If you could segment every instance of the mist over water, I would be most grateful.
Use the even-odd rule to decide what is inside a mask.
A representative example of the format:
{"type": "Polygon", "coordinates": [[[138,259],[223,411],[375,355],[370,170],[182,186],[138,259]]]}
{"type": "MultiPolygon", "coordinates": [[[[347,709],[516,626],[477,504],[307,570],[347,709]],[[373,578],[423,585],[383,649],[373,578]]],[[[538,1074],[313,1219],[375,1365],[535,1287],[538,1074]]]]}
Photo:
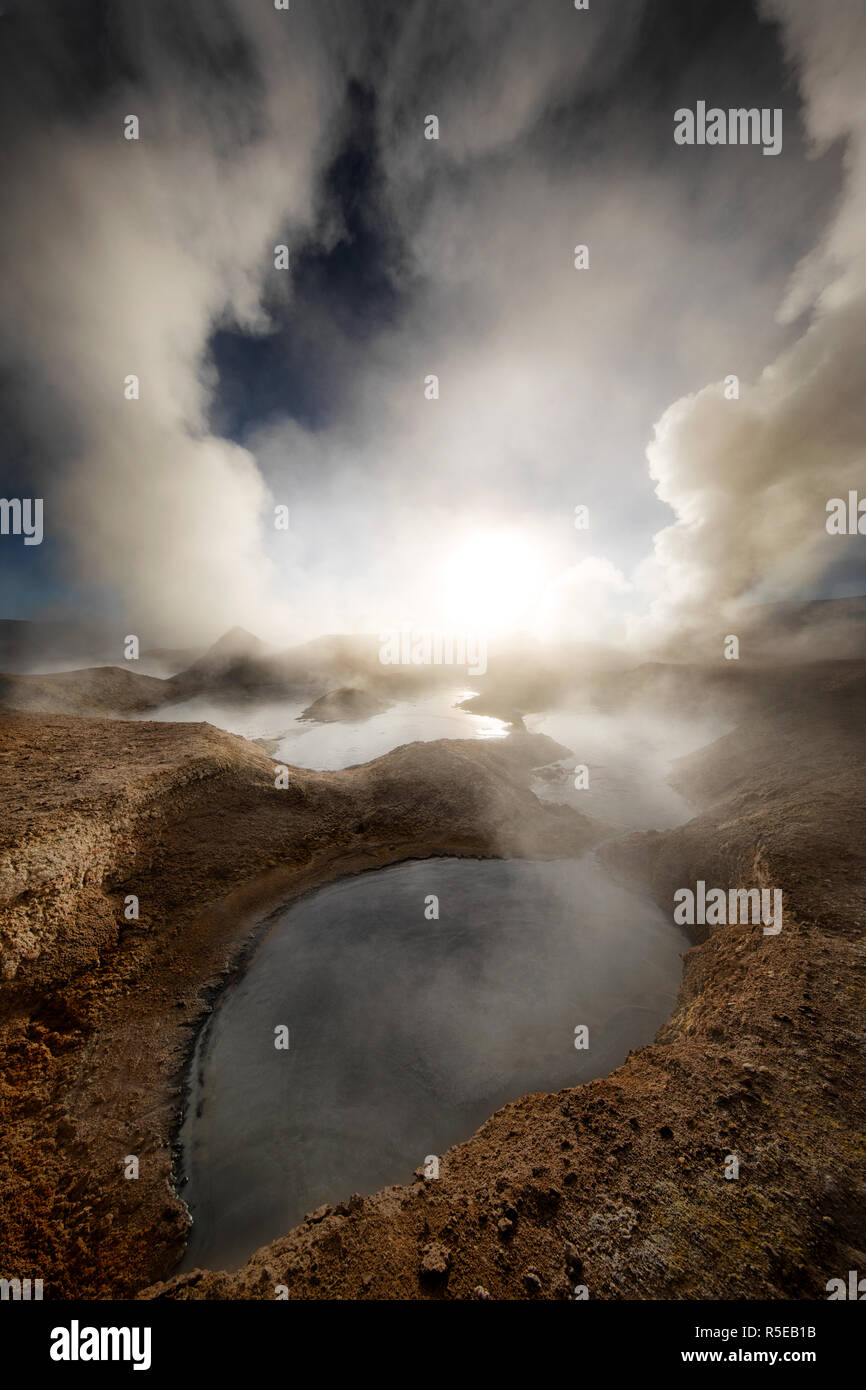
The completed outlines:
{"type": "Polygon", "coordinates": [[[529,716],[524,721],[529,732],[546,734],[572,751],[572,755],[536,772],[531,786],[537,797],[563,803],[623,831],[672,828],[693,816],[694,808],[668,781],[672,762],[717,739],[731,727],[716,717],[700,716],[676,720],[646,714],[557,711],[529,716]],[[575,788],[575,766],[586,766],[590,783],[584,788],[575,788]]]}
{"type": "MultiPolygon", "coordinates": [[[[621,829],[666,828],[680,823],[693,813],[687,801],[667,783],[671,762],[718,738],[729,728],[717,718],[695,716],[674,722],[660,716],[584,711],[555,710],[527,715],[524,722],[528,732],[545,734],[572,751],[570,755],[542,770],[532,783],[537,796],[564,803],[621,829]],[[591,774],[588,788],[575,790],[573,768],[584,763],[591,774]]],[[[228,705],[202,695],[134,717],[163,722],[206,722],[246,738],[273,740],[272,755],[276,761],[315,770],[337,770],[367,762],[407,743],[443,739],[499,739],[508,737],[509,727],[504,720],[459,708],[475,691],[455,686],[398,702],[370,718],[320,723],[299,719],[310,700],[278,701],[228,705]]]]}
{"type": "Polygon", "coordinates": [[[180,1138],[194,1224],[183,1267],[235,1268],[258,1247],[286,1232],[317,1205],[409,1180],[414,1169],[476,1130],[503,1103],[535,1090],[554,1090],[607,1074],[634,1047],[647,1042],[674,1007],[687,937],[655,908],[614,883],[590,857],[556,862],[439,859],[415,862],[339,881],[277,915],[245,974],[223,997],[199,1039],[192,1068],[189,1103],[180,1138]],[[275,1050],[273,1029],[282,1023],[290,1029],[290,1050],[275,1050]],[[589,1026],[589,1051],[574,1049],[574,1029],[589,1026]],[[440,920],[425,920],[425,898],[439,897],[440,920]]]}
{"type": "Polygon", "coordinates": [[[506,737],[507,728],[503,720],[458,709],[458,703],[476,693],[464,687],[436,691],[416,699],[395,702],[389,709],[363,720],[320,723],[299,720],[310,699],[292,703],[283,700],[252,705],[224,705],[202,696],[165,707],[141,717],[163,721],[205,721],[247,738],[276,739],[273,758],[293,766],[319,770],[336,770],[368,762],[403,744],[418,741],[506,737]]]}
{"type": "Polygon", "coordinates": [[[507,727],[503,720],[488,716],[477,715],[458,708],[458,703],[474,693],[466,689],[434,693],[415,700],[397,702],[391,709],[363,721],[320,724],[301,723],[290,729],[280,741],[274,753],[275,758],[296,766],[327,770],[334,770],[367,762],[388,752],[393,748],[410,742],[449,739],[501,738],[507,736],[507,727]]]}

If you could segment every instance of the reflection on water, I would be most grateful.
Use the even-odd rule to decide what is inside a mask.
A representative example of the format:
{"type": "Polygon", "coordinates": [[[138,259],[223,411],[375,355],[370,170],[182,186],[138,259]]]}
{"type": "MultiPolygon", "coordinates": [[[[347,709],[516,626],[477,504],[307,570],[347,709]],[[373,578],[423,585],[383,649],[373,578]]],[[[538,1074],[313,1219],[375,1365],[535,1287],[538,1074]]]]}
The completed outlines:
{"type": "Polygon", "coordinates": [[[319,1204],[411,1179],[412,1170],[472,1133],[498,1106],[529,1091],[557,1089],[608,1073],[634,1047],[648,1042],[674,1006],[686,936],[655,908],[613,883],[593,858],[555,862],[428,860],[369,873],[331,885],[277,915],[244,976],[224,995],[198,1040],[181,1139],[188,1184],[183,1191],[195,1221],[183,1267],[234,1268],[260,1246],[285,1232],[319,1204]],[[290,1050],[277,1051],[273,1031],[281,1024],[289,1028],[290,1050]],[[439,897],[439,920],[426,920],[424,903],[432,893],[439,897]],[[589,1051],[574,1049],[577,1025],[589,1026],[589,1051]]]}
{"type": "Polygon", "coordinates": [[[473,692],[462,689],[436,693],[416,700],[397,702],[389,709],[364,721],[354,723],[302,724],[288,729],[275,750],[274,757],[291,765],[314,769],[334,770],[367,762],[403,744],[419,741],[505,737],[509,731],[503,720],[473,714],[455,707],[459,701],[468,698],[473,692]]]}
{"type": "Polygon", "coordinates": [[[506,738],[509,727],[501,720],[455,708],[459,702],[477,693],[464,688],[453,688],[412,700],[396,702],[382,713],[362,721],[321,723],[296,722],[311,700],[290,704],[285,701],[237,706],[216,705],[202,696],[172,705],[141,717],[163,721],[204,721],[247,738],[265,738],[277,741],[271,756],[290,765],[319,770],[336,770],[370,761],[405,743],[443,739],[506,738]]]}

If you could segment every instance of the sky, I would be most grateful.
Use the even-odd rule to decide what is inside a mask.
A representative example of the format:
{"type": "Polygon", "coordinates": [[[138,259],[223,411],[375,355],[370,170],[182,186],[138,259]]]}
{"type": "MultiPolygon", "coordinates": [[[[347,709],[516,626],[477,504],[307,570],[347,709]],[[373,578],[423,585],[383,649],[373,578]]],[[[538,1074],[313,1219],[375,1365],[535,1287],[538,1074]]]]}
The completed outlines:
{"type": "Polygon", "coordinates": [[[109,617],[152,646],[212,640],[236,623],[286,645],[325,632],[367,632],[405,625],[642,645],[734,618],[744,604],[866,593],[863,537],[827,535],[826,501],[866,487],[866,98],[866,12],[859,0],[704,3],[700,0],[591,0],[586,11],[560,0],[299,0],[285,10],[261,0],[5,0],[0,9],[2,160],[0,387],[2,497],[44,499],[43,544],[0,535],[0,617],[109,617]],[[698,106],[782,111],[782,146],[677,144],[675,112],[698,106]],[[588,247],[588,266],[576,268],[575,246],[588,247]]]}

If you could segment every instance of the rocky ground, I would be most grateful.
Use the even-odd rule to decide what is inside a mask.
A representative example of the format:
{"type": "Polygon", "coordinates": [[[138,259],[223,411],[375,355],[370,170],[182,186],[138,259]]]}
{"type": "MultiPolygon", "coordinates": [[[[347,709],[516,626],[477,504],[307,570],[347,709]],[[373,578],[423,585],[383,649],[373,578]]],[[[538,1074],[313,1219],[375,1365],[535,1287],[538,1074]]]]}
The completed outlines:
{"type": "Polygon", "coordinates": [[[616,872],[646,885],[666,911],[678,886],[777,887],[784,892],[784,930],[766,937],[759,926],[696,928],[676,1012],[651,1045],[637,1050],[609,1077],[578,1088],[526,1097],[499,1110],[471,1139],[441,1156],[439,1174],[317,1211],[234,1273],[195,1272],[167,1279],[183,1239],[184,1215],[169,1186],[170,1140],[177,1111],[180,1067],[200,1013],[245,945],[237,922],[333,874],[424,853],[575,853],[604,837],[602,828],[531,797],[526,770],[562,752],[520,733],[506,742],[411,745],[361,768],[334,774],[294,772],[288,791],[274,790],[272,767],[259,748],[208,728],[17,716],[3,722],[5,800],[13,806],[0,852],[6,982],[1,992],[7,1134],[0,1192],[0,1240],[10,1272],[44,1277],[47,1295],[271,1299],[282,1285],[292,1298],[570,1298],[578,1291],[600,1299],[825,1298],[826,1280],[866,1269],[866,1082],[863,963],[866,915],[864,707],[866,663],[840,661],[775,679],[763,709],[751,694],[739,728],[679,766],[677,782],[699,811],[694,821],[671,831],[605,839],[598,851],[616,872]],[[140,895],[141,920],[123,926],[123,899],[140,895]],[[122,1178],[126,1154],[141,1158],[140,1180],[122,1178]]]}

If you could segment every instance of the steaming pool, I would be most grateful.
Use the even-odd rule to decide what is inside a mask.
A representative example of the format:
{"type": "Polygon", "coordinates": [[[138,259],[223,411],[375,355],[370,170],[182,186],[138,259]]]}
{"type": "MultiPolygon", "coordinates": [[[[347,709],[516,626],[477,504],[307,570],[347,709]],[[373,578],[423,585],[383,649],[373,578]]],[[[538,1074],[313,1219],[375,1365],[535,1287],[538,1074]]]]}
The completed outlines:
{"type": "Polygon", "coordinates": [[[274,914],[245,972],[222,996],[198,1038],[190,1070],[188,1102],[180,1134],[183,1193],[194,1221],[182,1268],[237,1268],[255,1249],[285,1233],[318,1205],[410,1180],[414,1169],[470,1134],[502,1104],[529,1092],[570,1086],[611,1072],[632,1048],[647,1043],[674,1007],[688,937],[654,906],[614,883],[593,856],[575,860],[536,862],[444,858],[411,862],[340,880],[274,914]],[[589,1027],[589,1050],[575,1049],[575,1028],[589,1027]],[[275,1028],[289,1028],[289,1049],[275,1048],[275,1028]],[[424,916],[430,894],[439,899],[439,920],[424,916]]]}

